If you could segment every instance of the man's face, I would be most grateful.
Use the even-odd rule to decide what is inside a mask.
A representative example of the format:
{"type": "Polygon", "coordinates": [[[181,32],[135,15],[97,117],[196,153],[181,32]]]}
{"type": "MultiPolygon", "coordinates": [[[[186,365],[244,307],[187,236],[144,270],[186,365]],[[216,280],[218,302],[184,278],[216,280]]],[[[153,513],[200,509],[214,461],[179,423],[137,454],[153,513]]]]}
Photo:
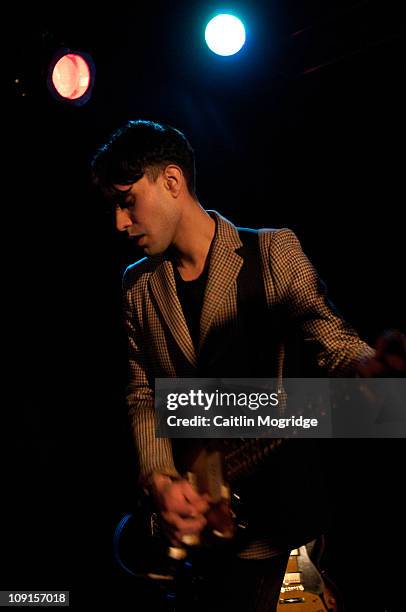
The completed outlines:
{"type": "Polygon", "coordinates": [[[165,182],[163,174],[161,172],[156,181],[152,181],[147,174],[131,185],[115,185],[115,189],[121,192],[119,202],[116,206],[116,226],[119,231],[126,231],[129,237],[135,241],[137,245],[143,248],[145,254],[150,256],[163,253],[173,242],[180,214],[179,206],[177,200],[171,196],[170,190],[165,182]]]}

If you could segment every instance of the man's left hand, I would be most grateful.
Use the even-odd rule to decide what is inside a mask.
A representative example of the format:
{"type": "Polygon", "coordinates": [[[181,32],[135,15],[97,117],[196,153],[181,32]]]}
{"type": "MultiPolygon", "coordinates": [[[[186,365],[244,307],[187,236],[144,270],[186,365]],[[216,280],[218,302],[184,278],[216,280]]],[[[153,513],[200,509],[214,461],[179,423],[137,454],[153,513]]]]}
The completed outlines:
{"type": "Polygon", "coordinates": [[[397,330],[389,330],[379,337],[376,344],[376,354],[372,357],[366,359],[360,362],[357,366],[357,373],[362,377],[406,377],[406,336],[401,332],[397,330]]]}

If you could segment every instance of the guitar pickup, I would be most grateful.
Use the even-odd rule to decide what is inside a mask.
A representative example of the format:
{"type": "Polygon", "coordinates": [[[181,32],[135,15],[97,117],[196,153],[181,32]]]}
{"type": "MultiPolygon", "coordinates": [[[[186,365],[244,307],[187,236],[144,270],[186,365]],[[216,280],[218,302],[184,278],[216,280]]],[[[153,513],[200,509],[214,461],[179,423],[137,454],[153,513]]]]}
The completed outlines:
{"type": "Polygon", "coordinates": [[[283,584],[288,586],[294,584],[299,584],[301,583],[301,579],[300,572],[287,572],[284,577],[283,584]]]}

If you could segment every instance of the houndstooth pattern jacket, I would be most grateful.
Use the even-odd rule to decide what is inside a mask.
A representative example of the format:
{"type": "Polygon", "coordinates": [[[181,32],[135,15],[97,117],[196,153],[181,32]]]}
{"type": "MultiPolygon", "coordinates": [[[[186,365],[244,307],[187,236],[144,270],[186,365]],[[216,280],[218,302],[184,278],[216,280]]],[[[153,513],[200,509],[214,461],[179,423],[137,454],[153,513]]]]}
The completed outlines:
{"type": "MultiPolygon", "coordinates": [[[[235,252],[242,244],[236,227],[216,211],[207,211],[217,222],[217,230],[214,238],[201,316],[199,346],[195,350],[177,294],[172,262],[166,253],[154,258],[144,258],[129,266],[125,272],[123,282],[125,316],[129,342],[130,378],[127,395],[129,413],[139,459],[141,483],[155,471],[179,477],[174,464],[170,439],[155,438],[154,389],[154,378],[196,376],[198,355],[211,333],[228,321],[237,319],[237,277],[243,262],[242,257],[235,252]]],[[[266,297],[269,308],[282,305],[300,326],[305,340],[317,346],[318,364],[334,375],[344,375],[361,359],[374,353],[330,306],[325,294],[325,289],[312,265],[302,250],[298,239],[290,229],[260,229],[259,238],[266,297]]],[[[277,360],[280,371],[283,375],[283,346],[277,360]]]]}

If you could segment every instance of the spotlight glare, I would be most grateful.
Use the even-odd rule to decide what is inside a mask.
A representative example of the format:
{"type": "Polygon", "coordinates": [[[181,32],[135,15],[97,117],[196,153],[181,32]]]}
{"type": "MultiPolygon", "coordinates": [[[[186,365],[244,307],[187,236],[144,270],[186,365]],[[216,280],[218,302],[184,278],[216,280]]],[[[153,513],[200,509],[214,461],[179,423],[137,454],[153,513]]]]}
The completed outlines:
{"type": "Polygon", "coordinates": [[[94,62],[89,54],[78,50],[74,51],[68,48],[58,49],[48,67],[47,86],[51,94],[57,101],[67,103],[68,105],[81,106],[87,103],[91,97],[95,81],[95,76],[96,72],[94,62]]]}
{"type": "Polygon", "coordinates": [[[71,53],[63,56],[56,64],[52,73],[52,82],[56,90],[61,97],[70,100],[76,100],[82,97],[86,92],[90,84],[90,70],[88,65],[84,58],[80,55],[71,53]]]}
{"type": "Polygon", "coordinates": [[[244,45],[246,37],[244,26],[240,19],[230,14],[220,14],[210,20],[205,29],[205,39],[210,50],[219,55],[224,56],[228,56],[236,54],[244,45]]]}

